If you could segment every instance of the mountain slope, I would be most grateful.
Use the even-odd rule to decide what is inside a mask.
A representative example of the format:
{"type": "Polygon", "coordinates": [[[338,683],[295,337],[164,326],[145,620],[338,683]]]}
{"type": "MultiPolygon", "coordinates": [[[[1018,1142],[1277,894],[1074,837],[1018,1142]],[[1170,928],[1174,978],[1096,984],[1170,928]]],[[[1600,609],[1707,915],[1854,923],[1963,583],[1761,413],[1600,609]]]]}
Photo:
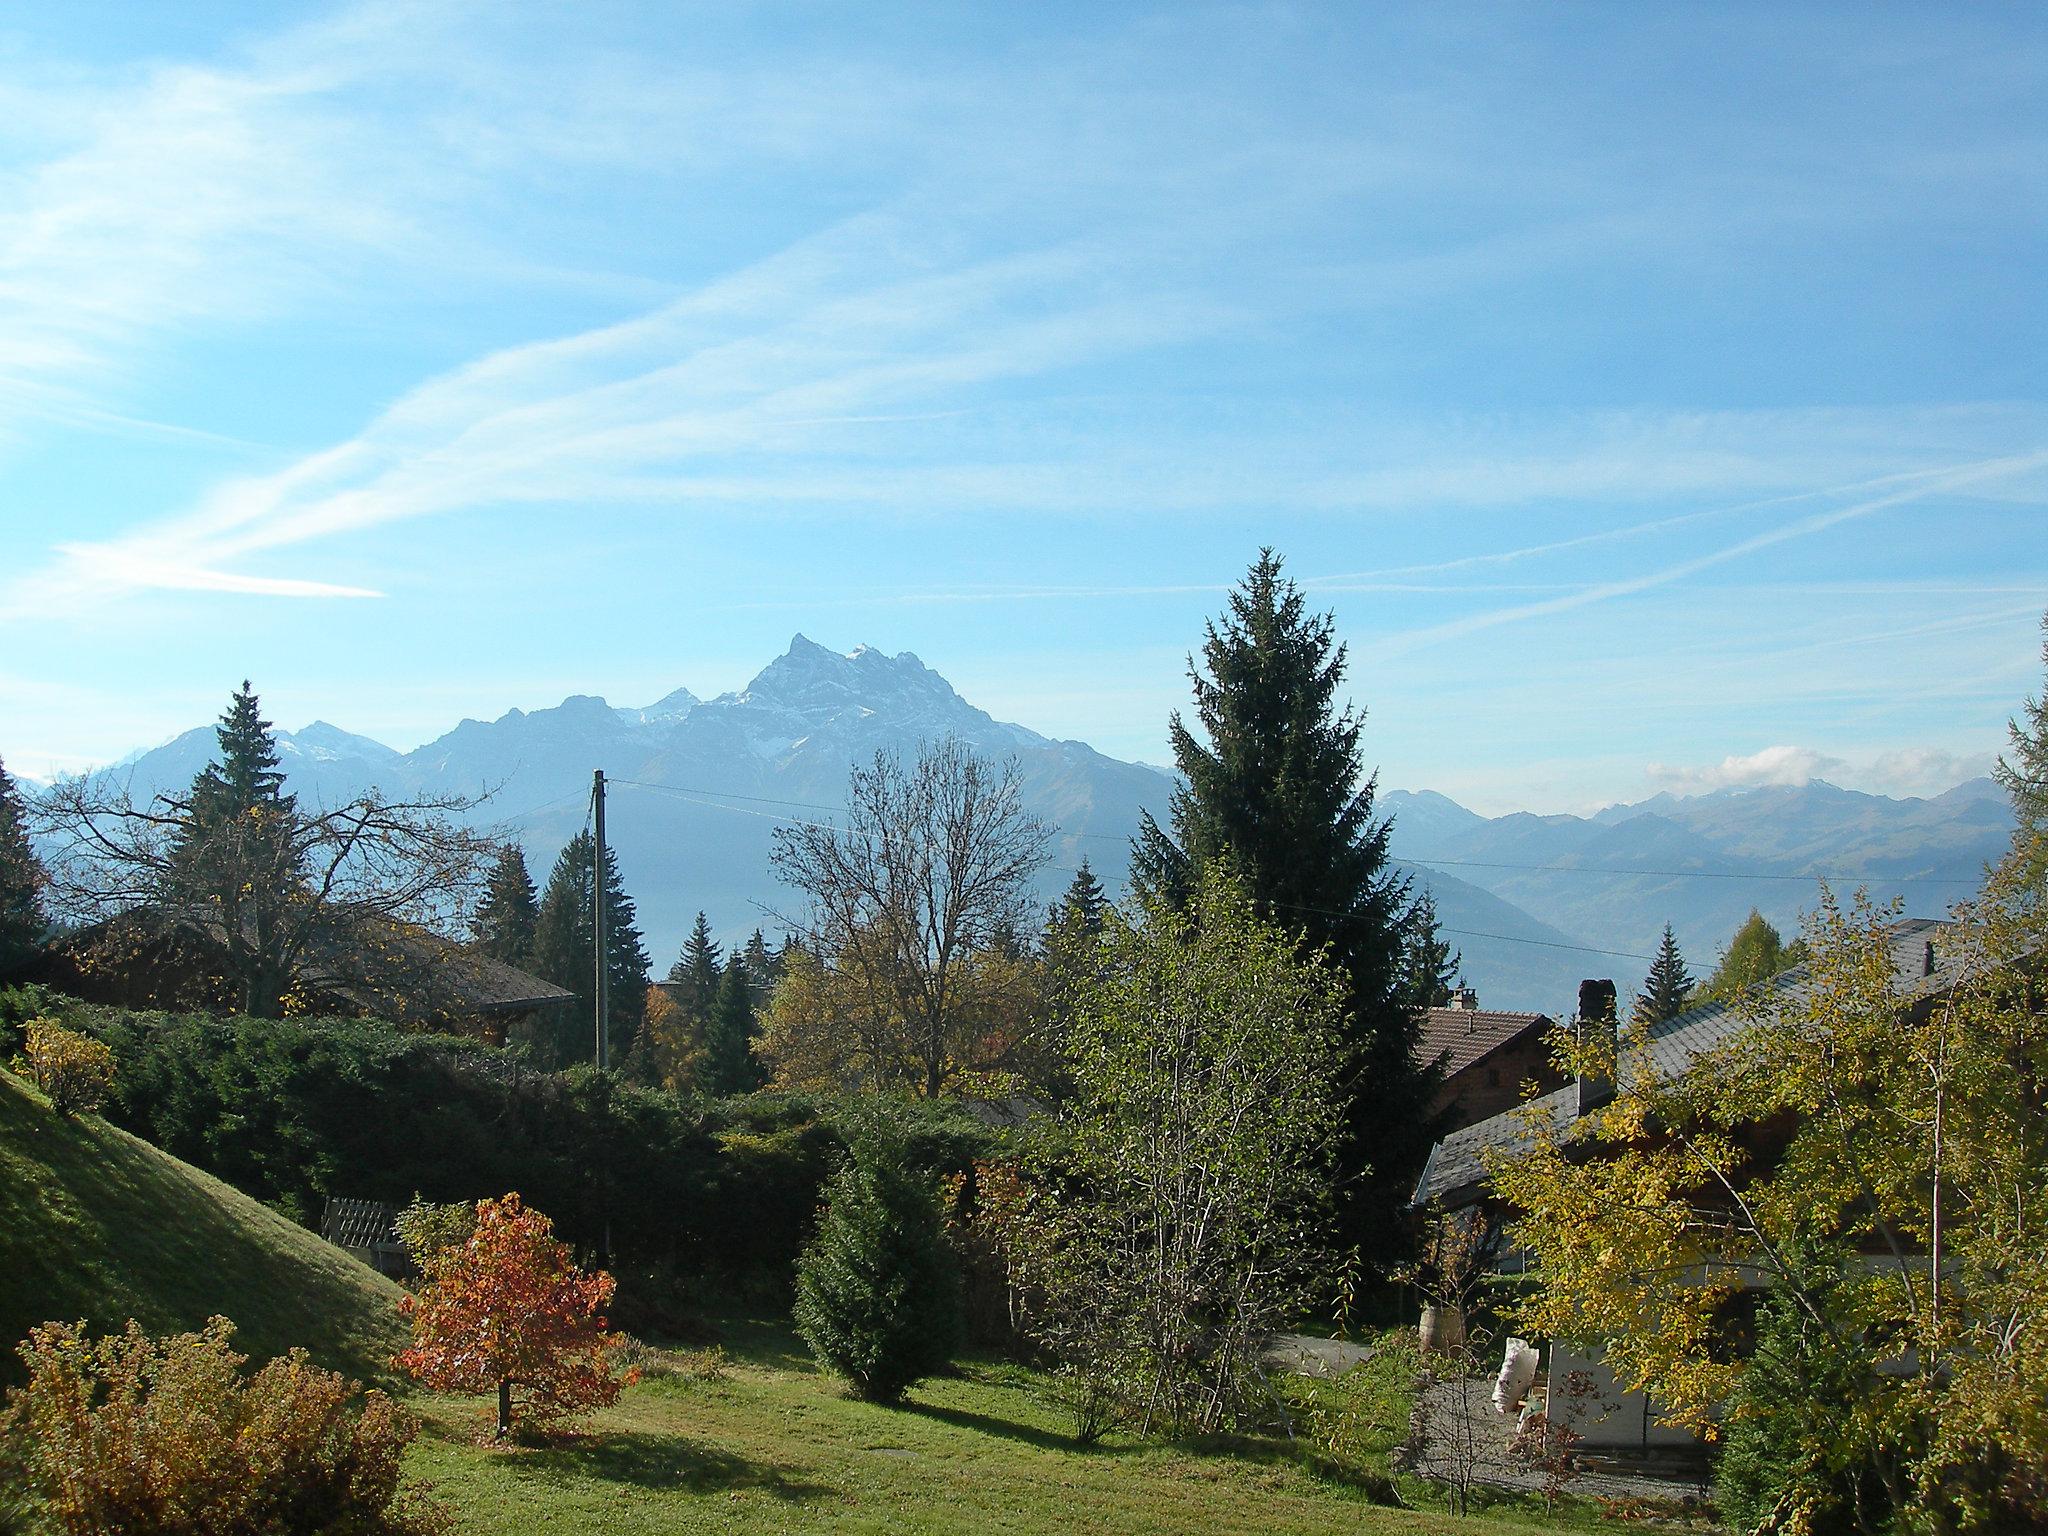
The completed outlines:
{"type": "Polygon", "coordinates": [[[1900,898],[1908,915],[1939,916],[1974,890],[1984,867],[2004,853],[2013,823],[2004,796],[1989,780],[1974,780],[1936,797],[1898,799],[1848,790],[1818,780],[1802,785],[1726,791],[1684,799],[1664,793],[1638,804],[1609,807],[1591,817],[1514,815],[1459,821],[1399,790],[1385,797],[1395,814],[1394,854],[1463,878],[1502,899],[1605,947],[1648,955],[1669,921],[1695,973],[1705,975],[1753,906],[1790,937],[1816,901],[1822,876],[1843,896],[1863,886],[1879,901],[1900,898]]]}
{"type": "MultiPolygon", "coordinates": [[[[308,803],[352,796],[373,785],[390,792],[489,796],[473,817],[524,844],[537,881],[586,819],[593,768],[608,774],[610,834],[657,968],[667,967],[700,907],[727,944],[775,921],[796,898],[775,882],[769,862],[774,827],[796,820],[831,820],[842,810],[849,767],[951,733],[982,754],[1016,759],[1029,808],[1056,829],[1052,858],[1037,893],[1052,900],[1084,856],[1112,891],[1122,886],[1141,813],[1163,814],[1175,780],[1162,769],[1107,758],[1081,742],[1055,740],[977,709],[915,655],[861,647],[842,655],[799,635],[744,688],[705,701],[685,687],[641,708],[578,694],[551,708],[468,721],[405,755],[323,723],[278,738],[292,788],[308,803]]],[[[1633,990],[1668,920],[1696,971],[1704,972],[1753,905],[1789,934],[1815,895],[1814,870],[1870,883],[1880,897],[1902,894],[1914,915],[1940,915],[2002,849],[2011,821],[1996,787],[1981,780],[1928,800],[1891,800],[1822,784],[1681,798],[1667,794],[1586,817],[1521,813],[1487,819],[1434,792],[1384,791],[1379,806],[1394,816],[1394,857],[1430,871],[1442,921],[1464,954],[1465,974],[1488,1006],[1556,1011],[1570,1006],[1580,976],[1608,976],[1633,990]]],[[[201,728],[123,765],[138,796],[184,788],[214,750],[213,731],[201,728]]]]}
{"type": "Polygon", "coordinates": [[[406,1341],[396,1309],[398,1287],[319,1237],[200,1171],[93,1117],[63,1120],[14,1075],[0,1070],[0,1342],[7,1350],[0,1379],[20,1379],[12,1346],[40,1321],[85,1319],[99,1330],[118,1330],[133,1316],[151,1333],[190,1330],[218,1313],[237,1323],[237,1345],[254,1360],[303,1344],[319,1363],[365,1379],[388,1376],[390,1355],[406,1341]]]}

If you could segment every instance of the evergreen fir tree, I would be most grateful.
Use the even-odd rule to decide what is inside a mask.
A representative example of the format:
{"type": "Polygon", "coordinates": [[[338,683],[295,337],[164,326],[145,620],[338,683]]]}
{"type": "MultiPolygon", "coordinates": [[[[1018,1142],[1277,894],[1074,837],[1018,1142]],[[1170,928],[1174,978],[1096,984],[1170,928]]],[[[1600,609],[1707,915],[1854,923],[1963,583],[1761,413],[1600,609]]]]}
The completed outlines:
{"type": "Polygon", "coordinates": [[[1637,1023],[1655,1025],[1675,1017],[1686,1009],[1694,982],[1686,967],[1676,943],[1672,925],[1666,923],[1659,949],[1646,979],[1644,989],[1636,999],[1633,1015],[1637,1023]]]}
{"type": "Polygon", "coordinates": [[[713,939],[706,915],[701,909],[697,914],[692,932],[677,960],[670,966],[667,981],[685,985],[687,992],[678,1002],[694,1017],[701,1021],[709,1018],[723,970],[719,947],[713,939]]]}
{"type": "Polygon", "coordinates": [[[0,979],[33,956],[48,927],[42,904],[42,891],[46,881],[45,871],[27,836],[23,809],[15,783],[0,762],[0,979]]]}
{"type": "Polygon", "coordinates": [[[518,968],[533,968],[538,914],[537,895],[520,845],[508,842],[498,852],[484,895],[478,905],[472,929],[472,941],[489,957],[518,968]]]}
{"type": "Polygon", "coordinates": [[[1071,1085],[1066,1060],[1066,1046],[1077,1011],[1100,969],[1099,943],[1109,902],[1085,857],[1066,891],[1050,908],[1038,951],[1042,965],[1039,1006],[1046,1048],[1045,1062],[1035,1086],[1057,1099],[1065,1099],[1071,1085]]]}
{"type": "Polygon", "coordinates": [[[292,977],[272,931],[304,885],[303,857],[294,835],[298,815],[295,797],[287,794],[270,723],[261,716],[259,702],[246,679],[217,726],[218,757],[197,775],[186,798],[172,844],[164,894],[173,908],[212,916],[245,1014],[276,1017],[292,977]]]}
{"type": "Polygon", "coordinates": [[[720,1097],[749,1093],[764,1085],[767,1077],[752,1049],[757,1030],[753,989],[744,964],[736,961],[727,965],[704,1034],[706,1060],[701,1079],[707,1093],[720,1097]]]}
{"type": "Polygon", "coordinates": [[[783,967],[781,953],[770,948],[761,929],[757,927],[750,936],[744,948],[742,959],[757,996],[765,997],[772,993],[780,979],[783,967]]]}
{"type": "Polygon", "coordinates": [[[1462,956],[1442,937],[1432,893],[1425,890],[1411,909],[1403,952],[1403,993],[1417,1010],[1448,1007],[1462,967],[1462,956]]]}
{"type": "MultiPolygon", "coordinates": [[[[590,832],[580,832],[559,855],[541,900],[535,929],[534,962],[536,973],[575,993],[578,1004],[561,1022],[553,1059],[556,1066],[594,1057],[592,1030],[595,948],[593,899],[595,843],[590,832]]],[[[607,846],[605,861],[609,1054],[615,1062],[624,1062],[644,1017],[650,966],[636,924],[635,909],[619,877],[615,852],[607,846]]]]}
{"type": "Polygon", "coordinates": [[[1051,915],[1048,927],[1059,926],[1093,937],[1102,932],[1104,913],[1108,903],[1103,888],[1093,872],[1085,855],[1071,882],[1051,915]]]}
{"type": "Polygon", "coordinates": [[[1198,741],[1176,712],[1168,729],[1183,783],[1171,799],[1171,834],[1146,815],[1134,845],[1132,883],[1138,894],[1185,902],[1204,867],[1223,863],[1239,876],[1264,918],[1298,935],[1303,954],[1323,953],[1347,978],[1347,1077],[1333,1089],[1346,1100],[1346,1125],[1339,1147],[1340,1241],[1377,1257],[1399,1229],[1399,1213],[1432,1138],[1425,1075],[1414,1059],[1419,1021],[1401,987],[1407,884],[1388,865],[1389,822],[1374,816],[1375,781],[1360,761],[1361,713],[1336,707],[1346,661],[1330,615],[1311,615],[1278,556],[1266,549],[1228,600],[1228,612],[1206,626],[1202,668],[1189,661],[1198,721],[1206,741],[1198,741]]]}
{"type": "Polygon", "coordinates": [[[899,1137],[875,1127],[861,1137],[829,1184],[827,1212],[817,1234],[799,1261],[794,1316],[797,1329],[822,1366],[848,1378],[857,1397],[876,1402],[896,1402],[910,1385],[946,1367],[965,1336],[960,1277],[953,1248],[947,1240],[933,1179],[908,1168],[899,1137]]]}
{"type": "Polygon", "coordinates": [[[219,757],[200,772],[192,788],[192,821],[200,826],[231,820],[254,807],[269,804],[296,807],[294,798],[283,793],[284,778],[270,723],[261,717],[259,702],[246,678],[216,727],[219,757]]]}
{"type": "MultiPolygon", "coordinates": [[[[2048,878],[2048,682],[2039,697],[2024,700],[2019,714],[2008,722],[2010,749],[1993,768],[1994,779],[2009,795],[2016,823],[2014,845],[2022,866],[2036,884],[2048,878]]],[[[2043,666],[2048,673],[2048,615],[2044,615],[2043,666]]]]}

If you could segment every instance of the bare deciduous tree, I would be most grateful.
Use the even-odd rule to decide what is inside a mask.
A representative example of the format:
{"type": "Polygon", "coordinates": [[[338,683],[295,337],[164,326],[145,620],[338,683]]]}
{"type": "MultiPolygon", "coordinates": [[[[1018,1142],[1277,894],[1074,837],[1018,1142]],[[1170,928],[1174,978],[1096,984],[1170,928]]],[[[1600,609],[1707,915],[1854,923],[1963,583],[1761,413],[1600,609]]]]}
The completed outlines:
{"type": "Polygon", "coordinates": [[[955,738],[924,745],[910,764],[885,752],[851,774],[845,825],[804,824],[776,831],[773,863],[779,875],[809,898],[806,918],[782,918],[839,984],[834,992],[860,1015],[861,1055],[894,1064],[917,1091],[935,1097],[963,1070],[997,1063],[976,1058],[993,1022],[1015,1018],[1013,978],[983,959],[1036,918],[1028,882],[1047,859],[1048,831],[1022,804],[1017,765],[983,760],[955,738]]]}
{"type": "Polygon", "coordinates": [[[154,942],[197,943],[231,1002],[249,1014],[275,1016],[291,988],[313,970],[325,986],[365,985],[417,995],[452,950],[415,942],[419,930],[453,930],[480,890],[494,846],[454,819],[477,802],[434,794],[394,799],[373,791],[331,808],[303,809],[282,788],[268,731],[246,686],[222,724],[222,762],[210,766],[184,794],[160,794],[140,805],[106,774],[62,780],[39,797],[33,812],[47,851],[52,902],[63,918],[99,926],[101,949],[133,951],[154,942]]]}

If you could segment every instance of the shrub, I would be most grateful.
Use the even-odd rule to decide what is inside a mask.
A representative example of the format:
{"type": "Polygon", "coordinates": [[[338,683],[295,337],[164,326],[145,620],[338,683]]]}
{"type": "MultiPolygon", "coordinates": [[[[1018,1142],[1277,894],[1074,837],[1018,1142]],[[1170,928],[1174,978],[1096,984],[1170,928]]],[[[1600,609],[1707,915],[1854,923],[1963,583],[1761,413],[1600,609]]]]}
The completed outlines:
{"type": "Polygon", "coordinates": [[[27,1022],[25,1052],[33,1082],[48,1096],[54,1109],[61,1115],[98,1112],[112,1090],[115,1072],[113,1051],[102,1042],[68,1029],[51,1019],[41,1018],[27,1022]]]}
{"type": "Polygon", "coordinates": [[[397,1234],[415,1271],[424,1276],[432,1261],[445,1251],[465,1244],[477,1228],[475,1206],[465,1202],[438,1204],[426,1201],[416,1193],[413,1200],[399,1212],[395,1223],[397,1234]]]}
{"type": "Polygon", "coordinates": [[[942,1223],[934,1180],[906,1165],[900,1139],[877,1124],[868,1127],[829,1184],[826,1218],[799,1262],[795,1327],[823,1366],[848,1378],[857,1397],[876,1402],[895,1402],[911,1384],[945,1367],[960,1344],[963,1330],[959,1271],[942,1223]]]}
{"type": "Polygon", "coordinates": [[[511,1433],[515,1399],[528,1422],[558,1420],[615,1402],[622,1384],[612,1371],[611,1354],[623,1341],[607,1331],[602,1310],[614,1291],[610,1274],[580,1271],[544,1214],[524,1208],[517,1193],[477,1204],[475,1229],[461,1245],[444,1249],[428,1258],[422,1294],[400,1298],[400,1311],[412,1321],[416,1343],[398,1355],[395,1363],[433,1389],[498,1395],[497,1434],[501,1439],[511,1433]]]}
{"type": "Polygon", "coordinates": [[[92,1340],[81,1325],[43,1324],[20,1347],[30,1380],[10,1395],[4,1421],[19,1479],[49,1525],[66,1536],[248,1536],[288,1531],[311,1536],[419,1536],[446,1529],[444,1512],[398,1487],[402,1453],[417,1431],[411,1416],[375,1390],[354,1407],[360,1384],[313,1366],[299,1349],[243,1377],[245,1358],[230,1347],[234,1325],[217,1316],[198,1332],[152,1340],[131,1320],[124,1334],[92,1340]]]}

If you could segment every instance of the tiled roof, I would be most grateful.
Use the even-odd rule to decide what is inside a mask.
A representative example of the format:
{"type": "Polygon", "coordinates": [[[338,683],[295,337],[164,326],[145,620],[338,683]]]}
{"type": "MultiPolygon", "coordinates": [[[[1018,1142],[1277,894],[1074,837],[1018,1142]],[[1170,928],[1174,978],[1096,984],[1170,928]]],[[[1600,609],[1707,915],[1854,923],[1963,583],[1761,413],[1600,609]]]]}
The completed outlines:
{"type": "MultiPolygon", "coordinates": [[[[1416,1206],[1474,1190],[1484,1182],[1483,1155],[1492,1150],[1513,1150],[1531,1145],[1536,1136],[1527,1116],[1560,1132],[1577,1116],[1575,1083],[1453,1133],[1436,1144],[1419,1180],[1413,1201],[1416,1206]]],[[[1624,1054],[1619,1073],[1624,1087],[1646,1068],[1667,1079],[1684,1071],[1694,1060],[1732,1037],[1746,1022],[1741,1008],[1717,1002],[1691,1009],[1654,1028],[1646,1052],[1624,1054]]],[[[1938,990],[1957,980],[1960,970],[1952,950],[1945,962],[1938,936],[1955,925],[1928,919],[1907,919],[1889,926],[1895,992],[1902,1003],[1938,990]],[[1936,969],[1926,972],[1928,944],[1935,943],[1936,969]]],[[[1768,993],[1784,1004],[1806,996],[1813,982],[1808,963],[1788,968],[1766,984],[1768,993]]]]}
{"type": "Polygon", "coordinates": [[[1544,1014],[1452,1008],[1431,1008],[1424,1013],[1416,1052],[1417,1060],[1426,1065],[1441,1061],[1446,1077],[1452,1076],[1531,1030],[1546,1031],[1552,1022],[1544,1014]]]}

